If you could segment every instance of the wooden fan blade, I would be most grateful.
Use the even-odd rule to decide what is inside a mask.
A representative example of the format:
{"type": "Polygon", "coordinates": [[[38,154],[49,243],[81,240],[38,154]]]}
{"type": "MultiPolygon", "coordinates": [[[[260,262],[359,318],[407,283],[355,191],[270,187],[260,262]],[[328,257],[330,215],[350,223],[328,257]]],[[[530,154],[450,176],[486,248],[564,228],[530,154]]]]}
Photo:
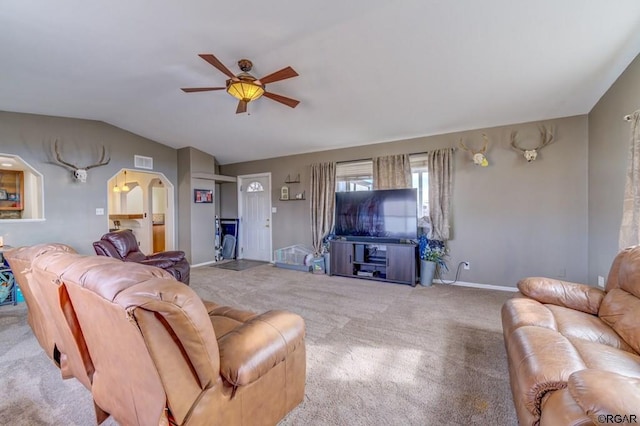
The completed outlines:
{"type": "Polygon", "coordinates": [[[227,88],[225,87],[203,87],[201,88],[184,88],[180,89],[187,93],[196,92],[212,91],[219,90],[223,90],[227,88]]]}
{"type": "Polygon", "coordinates": [[[200,57],[212,65],[224,74],[231,78],[232,80],[237,81],[238,79],[233,73],[212,54],[199,54],[200,57]]]}
{"type": "Polygon", "coordinates": [[[292,108],[294,108],[298,105],[300,101],[272,93],[268,92],[264,92],[263,96],[264,96],[273,100],[279,102],[292,108]]]}
{"type": "Polygon", "coordinates": [[[258,80],[262,85],[286,79],[298,76],[298,73],[294,69],[289,66],[266,76],[258,80]]]}
{"type": "Polygon", "coordinates": [[[247,102],[240,100],[235,114],[244,113],[247,111],[247,102]]]}

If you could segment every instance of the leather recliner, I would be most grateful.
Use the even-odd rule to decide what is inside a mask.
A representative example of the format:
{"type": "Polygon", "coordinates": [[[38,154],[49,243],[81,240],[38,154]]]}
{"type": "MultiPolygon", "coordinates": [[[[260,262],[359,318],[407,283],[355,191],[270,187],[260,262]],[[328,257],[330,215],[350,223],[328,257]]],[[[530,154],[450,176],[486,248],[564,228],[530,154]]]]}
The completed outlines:
{"type": "Polygon", "coordinates": [[[190,266],[183,251],[168,251],[156,253],[148,256],[140,251],[136,238],[132,231],[128,230],[120,230],[118,231],[110,232],[102,236],[100,240],[93,243],[94,249],[97,255],[112,257],[128,262],[134,262],[157,267],[165,270],[174,276],[178,280],[188,285],[190,276],[190,266]]]}
{"type": "MultiPolygon", "coordinates": [[[[44,255],[53,253],[76,254],[74,249],[65,244],[53,243],[13,249],[4,253],[27,304],[28,322],[40,345],[48,356],[59,368],[63,379],[75,378],[91,391],[95,369],[87,348],[83,332],[79,325],[67,291],[61,284],[58,274],[42,268],[34,272],[32,265],[34,260],[44,255]]],[[[127,264],[127,276],[119,279],[129,284],[145,279],[157,278],[175,282],[172,275],[161,269],[135,264],[127,264]]],[[[88,258],[92,264],[100,264],[112,269],[122,266],[122,261],[116,259],[92,256],[88,258]]],[[[98,401],[93,401],[98,425],[110,415],[102,410],[98,401]]]]}
{"type": "Polygon", "coordinates": [[[520,425],[593,425],[607,423],[631,424],[640,421],[640,245],[621,251],[613,261],[604,290],[583,284],[567,282],[549,278],[533,277],[523,279],[518,284],[521,295],[507,301],[502,308],[503,331],[509,366],[509,373],[515,407],[520,425]]]}
{"type": "Polygon", "coordinates": [[[193,290],[171,278],[131,273],[137,269],[158,270],[143,265],[119,262],[114,267],[114,259],[61,252],[47,252],[34,259],[31,267],[34,280],[43,286],[56,286],[60,293],[68,295],[74,315],[65,317],[69,327],[75,323],[82,332],[93,368],[91,390],[95,403],[120,424],[133,425],[274,425],[303,400],[306,371],[305,330],[304,320],[298,315],[284,311],[269,311],[259,315],[201,300],[193,290]]]}

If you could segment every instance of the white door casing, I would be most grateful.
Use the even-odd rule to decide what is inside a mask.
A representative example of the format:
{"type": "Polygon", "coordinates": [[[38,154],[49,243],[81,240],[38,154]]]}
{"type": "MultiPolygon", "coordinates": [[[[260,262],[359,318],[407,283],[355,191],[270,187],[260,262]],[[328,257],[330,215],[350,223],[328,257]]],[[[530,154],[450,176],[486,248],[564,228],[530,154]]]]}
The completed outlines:
{"type": "Polygon", "coordinates": [[[238,212],[240,220],[239,233],[239,247],[238,254],[239,258],[267,261],[272,261],[272,229],[271,196],[271,174],[267,173],[238,176],[238,212]]]}

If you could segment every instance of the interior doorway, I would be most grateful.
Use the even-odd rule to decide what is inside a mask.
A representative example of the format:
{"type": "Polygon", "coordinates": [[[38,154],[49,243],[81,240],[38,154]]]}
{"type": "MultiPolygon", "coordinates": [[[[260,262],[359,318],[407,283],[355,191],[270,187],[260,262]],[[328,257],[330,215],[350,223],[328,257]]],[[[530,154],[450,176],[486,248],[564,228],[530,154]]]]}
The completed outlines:
{"type": "Polygon", "coordinates": [[[164,174],[156,172],[146,172],[129,169],[120,169],[108,182],[108,230],[130,229],[136,237],[141,251],[147,254],[175,249],[175,218],[174,187],[164,174]]]}
{"type": "Polygon", "coordinates": [[[240,235],[238,251],[238,258],[267,261],[272,260],[271,179],[271,173],[238,176],[238,210],[240,221],[239,231],[240,235]]]}

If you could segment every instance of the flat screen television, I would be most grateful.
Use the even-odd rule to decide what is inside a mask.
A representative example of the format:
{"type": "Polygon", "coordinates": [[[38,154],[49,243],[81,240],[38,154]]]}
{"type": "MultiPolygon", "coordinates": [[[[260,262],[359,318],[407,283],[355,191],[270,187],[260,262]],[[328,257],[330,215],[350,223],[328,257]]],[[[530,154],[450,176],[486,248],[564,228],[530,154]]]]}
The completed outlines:
{"type": "Polygon", "coordinates": [[[388,190],[336,192],[335,219],[335,233],[337,237],[345,237],[350,240],[384,240],[389,242],[399,240],[417,238],[417,189],[394,189],[388,190]]]}

